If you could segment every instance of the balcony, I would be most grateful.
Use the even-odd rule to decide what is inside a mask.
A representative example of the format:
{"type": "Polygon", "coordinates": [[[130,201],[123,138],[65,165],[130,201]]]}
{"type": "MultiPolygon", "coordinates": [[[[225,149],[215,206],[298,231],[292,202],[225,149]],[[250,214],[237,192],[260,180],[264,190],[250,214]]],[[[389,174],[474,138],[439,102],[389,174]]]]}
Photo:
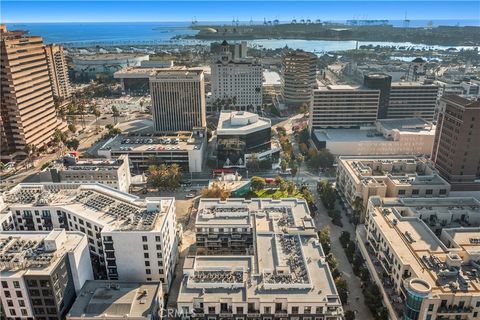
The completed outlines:
{"type": "Polygon", "coordinates": [[[439,306],[438,310],[437,308],[437,313],[440,314],[454,314],[458,315],[471,314],[469,313],[473,312],[473,307],[460,307],[456,305],[450,305],[446,306],[439,306]]]}

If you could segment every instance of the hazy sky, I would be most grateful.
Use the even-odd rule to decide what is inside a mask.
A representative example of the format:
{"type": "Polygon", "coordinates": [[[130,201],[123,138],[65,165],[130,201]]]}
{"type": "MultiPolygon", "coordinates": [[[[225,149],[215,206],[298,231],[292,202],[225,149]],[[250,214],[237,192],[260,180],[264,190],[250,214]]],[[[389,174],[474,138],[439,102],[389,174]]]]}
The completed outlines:
{"type": "Polygon", "coordinates": [[[191,21],[194,16],[199,21],[231,21],[233,17],[243,21],[253,20],[258,21],[278,19],[285,22],[294,18],[299,19],[343,20],[350,19],[380,19],[399,20],[404,18],[406,12],[410,20],[459,19],[480,20],[480,1],[406,1],[282,1],[107,1],[10,1],[0,0],[2,22],[80,22],[153,21],[157,22],[168,21],[191,21]]]}

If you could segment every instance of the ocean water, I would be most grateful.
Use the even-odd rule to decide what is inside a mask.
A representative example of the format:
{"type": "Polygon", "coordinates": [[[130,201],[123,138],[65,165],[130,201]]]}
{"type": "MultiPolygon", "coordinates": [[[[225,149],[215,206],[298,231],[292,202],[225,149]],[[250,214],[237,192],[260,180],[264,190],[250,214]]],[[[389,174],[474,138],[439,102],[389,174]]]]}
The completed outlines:
{"type": "MultiPolygon", "coordinates": [[[[161,45],[178,44],[208,44],[212,41],[174,38],[186,35],[194,35],[198,32],[189,28],[191,22],[133,22],[123,23],[26,23],[6,24],[11,31],[17,29],[26,30],[32,35],[43,36],[45,43],[58,43],[67,46],[80,47],[98,45],[104,46],[115,45],[131,45],[154,44],[161,45]]],[[[278,39],[248,40],[250,46],[269,49],[282,48],[286,46],[295,49],[302,49],[319,53],[337,50],[345,50],[354,49],[357,41],[347,41],[278,39]]],[[[445,49],[452,46],[435,46],[410,43],[376,42],[359,41],[358,45],[374,45],[404,47],[441,49],[445,49]]],[[[478,21],[460,20],[439,20],[433,21],[433,25],[478,25],[478,21]]],[[[428,20],[416,20],[410,22],[410,26],[427,26],[428,20]]],[[[395,26],[402,26],[403,21],[389,21],[395,26]]],[[[214,22],[203,22],[199,24],[208,24],[214,22]]],[[[455,48],[472,48],[458,46],[455,48]]],[[[232,22],[225,22],[226,25],[232,22]]]]}

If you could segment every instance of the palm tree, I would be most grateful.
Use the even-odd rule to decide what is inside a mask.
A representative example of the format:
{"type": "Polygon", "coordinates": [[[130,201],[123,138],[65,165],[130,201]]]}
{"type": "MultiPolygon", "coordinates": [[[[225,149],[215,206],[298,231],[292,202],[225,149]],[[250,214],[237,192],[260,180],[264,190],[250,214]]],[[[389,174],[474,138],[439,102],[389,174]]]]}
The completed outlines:
{"type": "Polygon", "coordinates": [[[358,220],[361,217],[364,211],[364,209],[363,198],[357,196],[354,201],[352,206],[353,206],[354,215],[358,220]]]}
{"type": "Polygon", "coordinates": [[[119,115],[119,113],[118,109],[114,104],[111,109],[112,109],[113,116],[114,120],[114,123],[117,124],[119,115]]]}
{"type": "Polygon", "coordinates": [[[28,144],[24,146],[24,151],[27,156],[27,160],[26,164],[28,168],[28,164],[32,164],[36,150],[36,145],[32,144],[28,144]]]}
{"type": "Polygon", "coordinates": [[[91,109],[93,109],[92,112],[93,113],[95,117],[95,121],[97,129],[98,129],[98,118],[100,117],[101,113],[99,109],[95,106],[91,109]]]}

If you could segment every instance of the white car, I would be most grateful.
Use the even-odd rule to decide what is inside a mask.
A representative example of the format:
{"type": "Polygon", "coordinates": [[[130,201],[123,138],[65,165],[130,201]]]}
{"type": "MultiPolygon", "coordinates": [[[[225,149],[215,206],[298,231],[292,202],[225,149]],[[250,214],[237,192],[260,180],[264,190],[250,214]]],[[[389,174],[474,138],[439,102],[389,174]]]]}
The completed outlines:
{"type": "Polygon", "coordinates": [[[185,196],[187,199],[192,198],[194,198],[196,196],[192,193],[190,193],[185,196]]]}

